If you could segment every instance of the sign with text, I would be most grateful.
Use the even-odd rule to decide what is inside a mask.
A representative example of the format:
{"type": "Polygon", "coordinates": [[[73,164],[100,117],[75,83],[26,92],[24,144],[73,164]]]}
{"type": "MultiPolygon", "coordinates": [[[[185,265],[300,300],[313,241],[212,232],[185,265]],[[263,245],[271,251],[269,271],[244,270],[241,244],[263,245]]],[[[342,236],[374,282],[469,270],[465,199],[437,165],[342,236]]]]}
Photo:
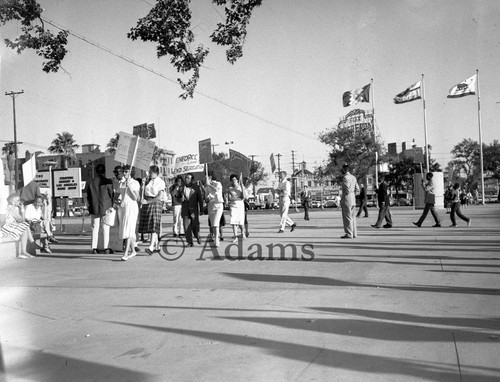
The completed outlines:
{"type": "Polygon", "coordinates": [[[199,164],[198,154],[189,154],[185,155],[176,157],[174,170],[173,175],[174,176],[181,174],[185,174],[191,172],[204,172],[204,164],[199,164]]]}
{"type": "Polygon", "coordinates": [[[154,151],[155,147],[155,142],[147,139],[139,138],[138,137],[138,141],[136,153],[135,160],[133,164],[136,168],[146,171],[148,171],[150,166],[154,151]]]}
{"type": "Polygon", "coordinates": [[[114,158],[118,162],[132,165],[132,162],[135,148],[135,144],[137,139],[134,135],[126,133],[122,131],[119,132],[119,136],[114,158]]]}
{"type": "Polygon", "coordinates": [[[212,163],[213,159],[212,158],[211,142],[211,138],[200,141],[199,142],[199,160],[200,164],[211,163],[212,163]]]}
{"type": "Polygon", "coordinates": [[[36,175],[34,180],[38,185],[41,188],[51,189],[50,176],[50,172],[47,170],[40,170],[36,172],[36,175]]]}
{"type": "Polygon", "coordinates": [[[251,162],[249,158],[239,152],[229,149],[229,154],[230,168],[238,174],[242,173],[244,177],[250,176],[249,175],[250,166],[251,162]]]}
{"type": "Polygon", "coordinates": [[[70,168],[63,170],[54,170],[53,174],[54,180],[54,197],[82,198],[81,181],[81,168],[70,168]]]}
{"type": "Polygon", "coordinates": [[[128,164],[142,170],[147,171],[149,168],[154,151],[155,146],[155,142],[150,140],[141,138],[124,132],[120,132],[117,146],[114,158],[116,161],[128,164]]]}

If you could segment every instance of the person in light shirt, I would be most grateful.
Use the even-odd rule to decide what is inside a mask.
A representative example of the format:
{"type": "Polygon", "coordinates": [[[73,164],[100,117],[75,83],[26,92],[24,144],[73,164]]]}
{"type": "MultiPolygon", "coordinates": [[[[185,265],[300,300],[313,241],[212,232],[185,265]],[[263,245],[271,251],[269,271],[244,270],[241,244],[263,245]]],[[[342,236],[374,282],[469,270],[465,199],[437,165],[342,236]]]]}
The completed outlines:
{"type": "Polygon", "coordinates": [[[291,185],[289,177],[279,184],[280,198],[279,196],[280,216],[281,216],[279,233],[283,233],[285,228],[287,224],[291,227],[291,232],[295,230],[296,225],[290,217],[288,216],[290,204],[291,185]]]}
{"type": "Polygon", "coordinates": [[[222,184],[216,180],[214,174],[208,174],[205,179],[205,190],[206,198],[208,201],[208,213],[210,226],[211,236],[214,240],[215,245],[217,248],[220,244],[220,234],[219,227],[221,219],[223,212],[224,201],[222,189],[222,184]]]}
{"type": "Polygon", "coordinates": [[[120,192],[124,195],[118,210],[120,237],[127,240],[127,243],[125,247],[125,252],[121,259],[125,261],[137,255],[136,244],[136,228],[138,216],[138,204],[137,202],[140,196],[140,186],[138,182],[131,177],[131,166],[128,165],[123,166],[124,181],[120,183],[120,192]],[[129,250],[131,251],[129,255],[129,250]]]}
{"type": "Polygon", "coordinates": [[[25,209],[25,219],[30,225],[30,229],[35,232],[40,232],[40,239],[42,246],[41,253],[51,253],[49,242],[49,238],[53,236],[51,229],[50,220],[44,219],[44,216],[46,216],[45,209],[46,208],[44,198],[41,196],[37,196],[32,204],[27,205],[25,209]]]}
{"type": "Polygon", "coordinates": [[[149,248],[145,249],[147,254],[152,255],[154,251],[159,252],[159,238],[161,234],[162,203],[165,197],[165,190],[166,186],[164,181],[159,176],[159,167],[153,164],[149,169],[150,178],[146,183],[144,189],[144,196],[141,201],[142,206],[141,207],[138,232],[143,234],[145,233],[149,233],[151,238],[149,248]]]}

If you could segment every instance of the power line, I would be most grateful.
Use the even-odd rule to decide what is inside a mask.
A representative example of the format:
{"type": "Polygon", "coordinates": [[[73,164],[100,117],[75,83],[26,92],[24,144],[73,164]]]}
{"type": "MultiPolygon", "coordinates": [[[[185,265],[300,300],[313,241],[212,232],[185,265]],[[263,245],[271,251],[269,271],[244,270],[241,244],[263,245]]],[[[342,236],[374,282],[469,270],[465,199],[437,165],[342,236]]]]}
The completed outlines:
{"type": "MultiPolygon", "coordinates": [[[[74,32],[68,29],[58,25],[54,22],[42,16],[42,20],[56,28],[67,32],[71,35],[93,46],[106,52],[131,64],[158,76],[177,85],[178,82],[153,69],[146,66],[132,59],[121,54],[117,53],[106,47],[74,32]]],[[[231,109],[251,117],[260,121],[274,126],[280,129],[288,131],[316,141],[317,141],[317,138],[311,136],[284,126],[259,116],[251,112],[239,108],[202,92],[195,90],[194,93],[209,99],[231,109]]]]}

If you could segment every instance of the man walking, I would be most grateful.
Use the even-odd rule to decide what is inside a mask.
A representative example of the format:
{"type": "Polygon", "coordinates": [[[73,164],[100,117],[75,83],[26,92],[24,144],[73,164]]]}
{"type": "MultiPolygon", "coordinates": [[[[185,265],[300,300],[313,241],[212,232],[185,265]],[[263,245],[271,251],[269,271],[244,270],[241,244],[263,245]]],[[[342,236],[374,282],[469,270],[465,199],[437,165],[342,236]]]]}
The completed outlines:
{"type": "Polygon", "coordinates": [[[103,245],[106,253],[114,253],[114,251],[109,248],[109,225],[103,224],[102,220],[105,215],[107,210],[113,206],[113,181],[105,177],[105,166],[102,164],[98,164],[95,169],[96,175],[93,179],[87,182],[85,190],[87,196],[88,206],[88,210],[91,216],[92,238],[92,253],[94,254],[99,253],[98,248],[98,244],[100,232],[102,229],[103,245]]]}
{"type": "Polygon", "coordinates": [[[360,192],[359,196],[360,202],[360,206],[357,214],[356,217],[360,217],[360,216],[363,210],[364,212],[364,217],[368,218],[367,199],[367,194],[363,183],[360,186],[360,192]]]}
{"type": "Polygon", "coordinates": [[[376,228],[380,228],[385,217],[386,224],[382,227],[387,228],[392,228],[392,216],[390,210],[390,200],[389,196],[387,183],[385,181],[385,177],[382,173],[379,177],[380,182],[377,191],[376,189],[379,208],[379,212],[377,222],[371,227],[376,228]]]}
{"type": "Polygon", "coordinates": [[[306,220],[310,220],[309,217],[309,206],[311,198],[311,193],[309,190],[307,185],[304,185],[303,190],[300,195],[303,208],[304,208],[304,219],[306,220]]]}
{"type": "Polygon", "coordinates": [[[201,244],[199,233],[200,227],[199,216],[203,214],[203,196],[200,187],[193,182],[193,174],[189,173],[185,177],[185,184],[182,188],[182,199],[181,216],[183,220],[185,233],[186,237],[187,245],[191,247],[193,246],[193,237],[196,238],[198,244],[201,244]]]}
{"type": "Polygon", "coordinates": [[[434,208],[435,200],[435,186],[433,180],[433,173],[426,173],[426,181],[422,180],[422,186],[425,192],[425,204],[423,212],[420,218],[417,222],[413,222],[414,226],[421,227],[421,225],[425,219],[430,209],[430,211],[435,221],[435,225],[432,227],[441,227],[440,220],[438,215],[434,208]]]}
{"type": "Polygon", "coordinates": [[[349,165],[345,164],[342,168],[342,195],[340,203],[342,210],[343,223],[345,234],[340,238],[347,239],[356,238],[357,234],[356,217],[355,212],[356,204],[355,193],[360,191],[356,178],[349,172],[349,165]]]}
{"type": "Polygon", "coordinates": [[[289,211],[290,202],[291,186],[290,179],[288,178],[279,184],[280,195],[279,199],[280,215],[281,216],[280,227],[278,233],[283,233],[285,228],[287,224],[291,226],[291,232],[295,230],[296,225],[291,219],[288,215],[289,211]]]}

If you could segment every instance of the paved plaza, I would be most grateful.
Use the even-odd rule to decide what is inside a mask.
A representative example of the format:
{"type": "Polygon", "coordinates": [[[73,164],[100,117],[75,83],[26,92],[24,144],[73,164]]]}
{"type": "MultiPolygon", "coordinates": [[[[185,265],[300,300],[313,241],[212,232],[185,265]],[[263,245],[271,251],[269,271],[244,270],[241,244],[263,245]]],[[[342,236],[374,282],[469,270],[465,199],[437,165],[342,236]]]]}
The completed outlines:
{"type": "MultiPolygon", "coordinates": [[[[440,211],[444,228],[431,228],[433,221],[430,215],[420,229],[413,226],[421,212],[407,207],[393,208],[395,226],[391,229],[373,229],[377,210],[370,209],[371,217],[358,219],[359,238],[343,241],[341,211],[336,209],[312,210],[310,221],[304,221],[301,213],[291,213],[298,226],[295,231],[277,235],[279,218],[277,212],[259,211],[250,214],[250,237],[237,244],[230,244],[231,228],[225,227],[225,239],[216,253],[206,242],[187,249],[171,237],[171,214],[164,214],[164,254],[147,256],[142,245],[140,255],[126,262],[120,261],[121,254],[90,255],[89,219],[84,223],[85,233],[81,233],[81,219],[64,219],[65,233],[57,235],[61,243],[52,247],[54,253],[28,260],[0,257],[0,381],[273,381],[446,381],[497,382],[500,378],[500,203],[464,209],[464,214],[472,218],[471,228],[459,220],[459,228],[449,228],[449,216],[440,211]]],[[[207,217],[202,216],[202,235],[207,236],[207,217]]]]}

